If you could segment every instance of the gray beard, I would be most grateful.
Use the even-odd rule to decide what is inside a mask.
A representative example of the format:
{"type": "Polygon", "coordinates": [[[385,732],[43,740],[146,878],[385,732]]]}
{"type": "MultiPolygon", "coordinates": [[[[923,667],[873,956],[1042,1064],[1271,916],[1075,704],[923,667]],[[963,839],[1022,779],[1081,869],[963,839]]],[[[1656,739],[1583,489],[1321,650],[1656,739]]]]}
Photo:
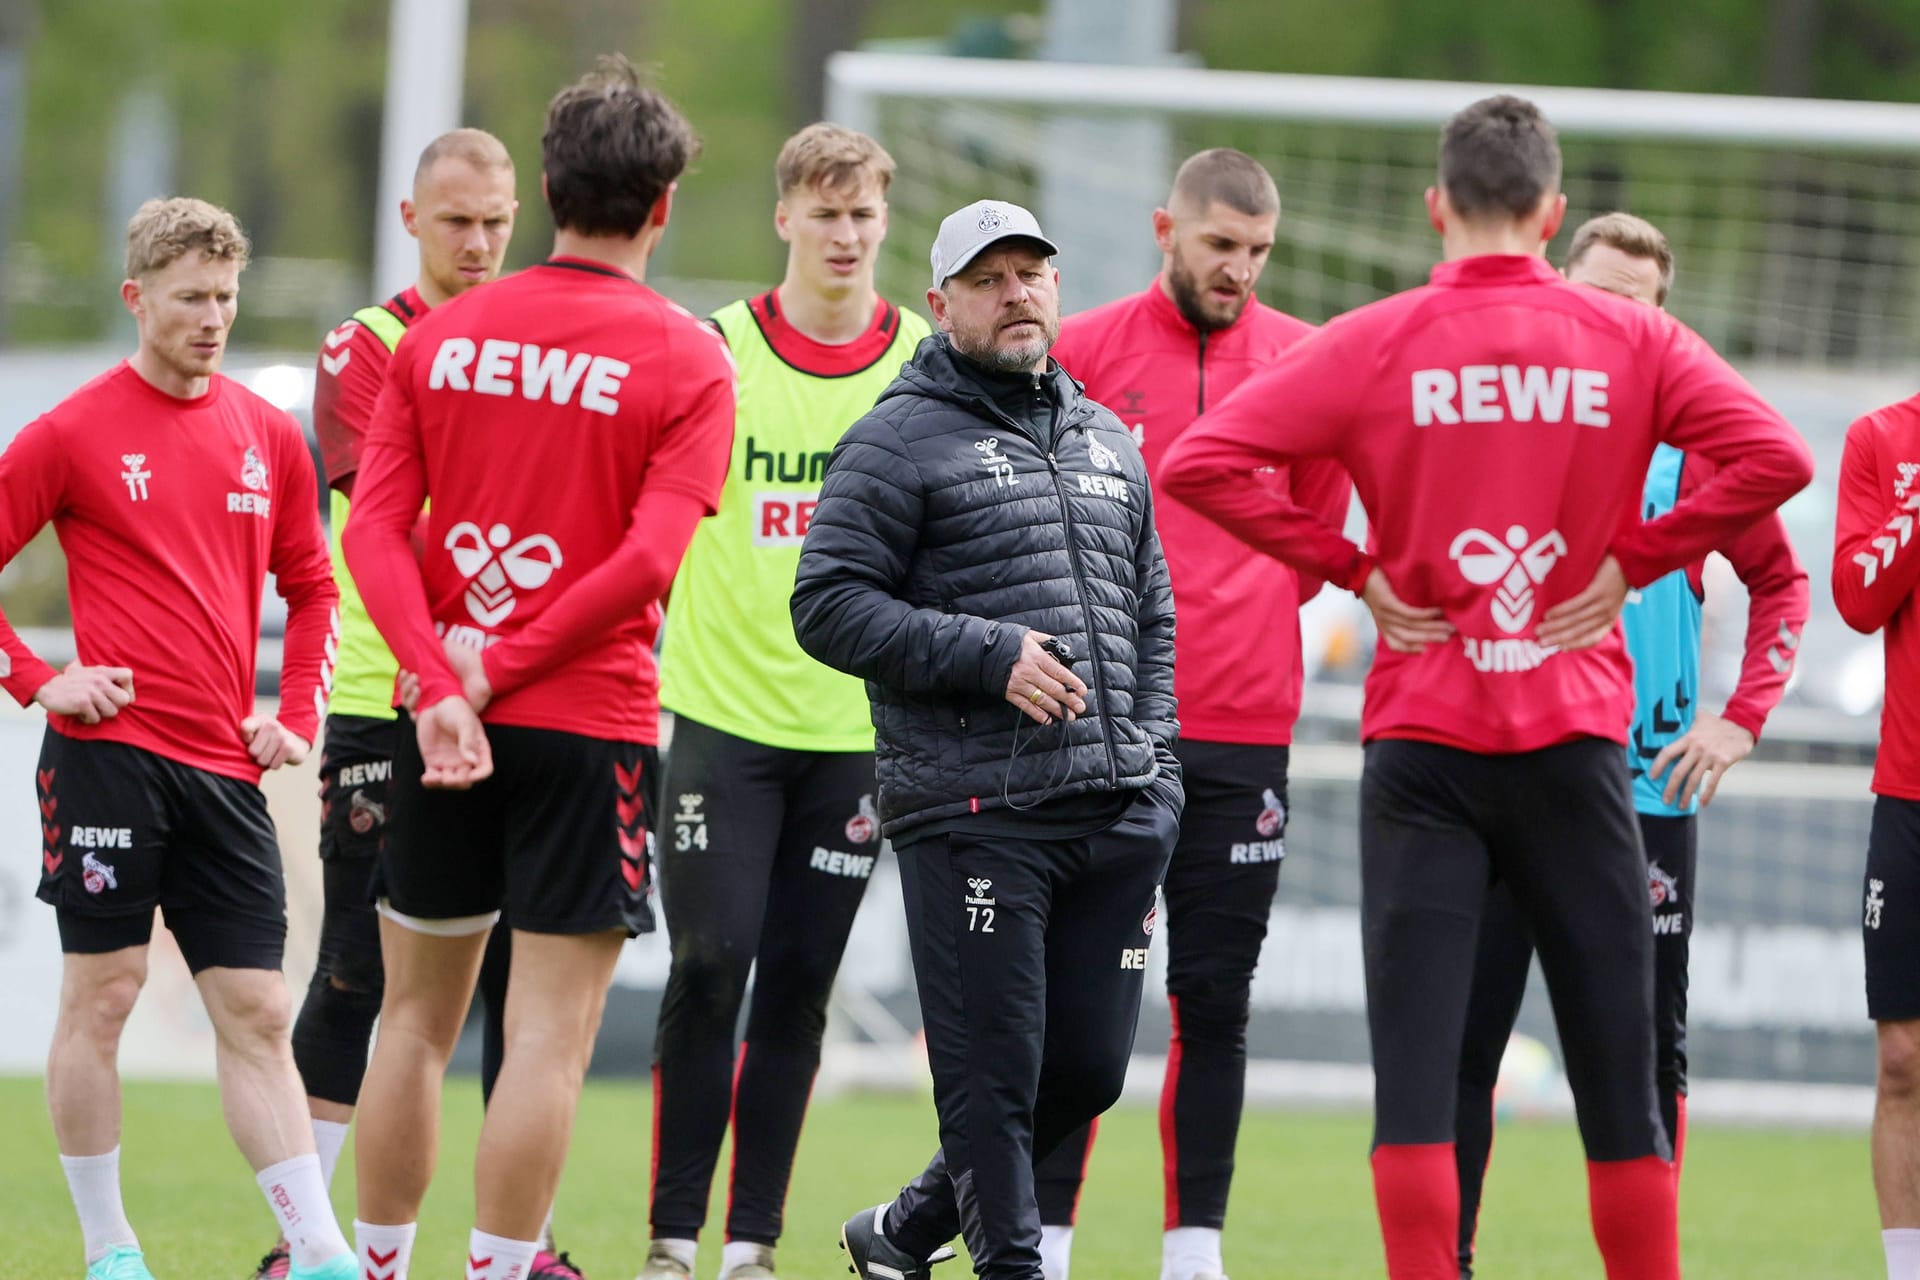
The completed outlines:
{"type": "Polygon", "coordinates": [[[999,372],[1006,373],[1020,373],[1032,371],[1045,359],[1048,347],[1043,340],[1011,348],[993,347],[983,355],[974,357],[981,363],[999,372]]]}

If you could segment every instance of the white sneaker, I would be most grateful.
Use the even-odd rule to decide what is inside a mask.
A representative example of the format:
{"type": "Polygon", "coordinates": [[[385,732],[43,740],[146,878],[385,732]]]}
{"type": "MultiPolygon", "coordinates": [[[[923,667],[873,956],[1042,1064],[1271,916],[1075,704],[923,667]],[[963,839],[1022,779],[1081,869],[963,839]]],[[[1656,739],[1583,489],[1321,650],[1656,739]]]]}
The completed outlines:
{"type": "Polygon", "coordinates": [[[755,1249],[754,1256],[730,1269],[722,1272],[718,1280],[778,1280],[773,1266],[774,1252],[771,1247],[760,1246],[755,1249]]]}
{"type": "Polygon", "coordinates": [[[636,1280],[691,1280],[692,1270],[659,1241],[652,1241],[650,1245],[641,1271],[636,1280]]]}

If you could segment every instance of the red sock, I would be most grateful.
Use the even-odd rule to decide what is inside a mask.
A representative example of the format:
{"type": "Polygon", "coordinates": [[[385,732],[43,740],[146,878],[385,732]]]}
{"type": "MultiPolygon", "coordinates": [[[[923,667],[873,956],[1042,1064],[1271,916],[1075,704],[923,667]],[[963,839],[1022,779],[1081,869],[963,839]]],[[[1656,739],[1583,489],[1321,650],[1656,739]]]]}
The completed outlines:
{"type": "Polygon", "coordinates": [[[1685,1093],[1676,1093],[1676,1128],[1673,1136],[1674,1174],[1677,1185],[1680,1176],[1687,1129],[1687,1097],[1685,1093]]]}
{"type": "Polygon", "coordinates": [[[1389,1280],[1457,1280],[1459,1263],[1456,1255],[1459,1212],[1459,1187],[1454,1144],[1448,1143],[1380,1145],[1370,1158],[1389,1280]]]}
{"type": "Polygon", "coordinates": [[[1609,1280],[1680,1280],[1677,1237],[1676,1186],[1673,1165],[1653,1155],[1625,1161],[1588,1162],[1590,1205],[1593,1229],[1609,1280]]]}

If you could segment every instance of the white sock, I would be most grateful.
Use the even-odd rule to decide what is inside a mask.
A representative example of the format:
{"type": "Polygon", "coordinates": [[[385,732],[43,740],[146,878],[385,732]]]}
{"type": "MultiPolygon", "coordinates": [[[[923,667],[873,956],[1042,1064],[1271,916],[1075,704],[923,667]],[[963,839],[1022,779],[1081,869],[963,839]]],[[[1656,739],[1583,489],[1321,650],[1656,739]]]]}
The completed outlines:
{"type": "Polygon", "coordinates": [[[124,1213],[119,1174],[120,1148],[116,1147],[106,1153],[94,1156],[72,1157],[63,1154],[60,1158],[82,1229],[87,1262],[90,1266],[116,1247],[138,1248],[138,1241],[124,1213]]]}
{"type": "Polygon", "coordinates": [[[1221,1257],[1221,1232],[1215,1228],[1181,1227],[1166,1231],[1163,1240],[1163,1263],[1160,1280],[1190,1280],[1195,1274],[1208,1271],[1221,1272],[1223,1268],[1221,1257]]]}
{"type": "Polygon", "coordinates": [[[315,1117],[311,1122],[324,1185],[330,1188],[349,1130],[349,1124],[322,1120],[315,1117]]]}
{"type": "Polygon", "coordinates": [[[1044,1280],[1068,1280],[1069,1275],[1071,1246],[1074,1229],[1072,1225],[1043,1225],[1040,1249],[1044,1280]]]}
{"type": "Polygon", "coordinates": [[[514,1240],[489,1234],[476,1229],[471,1230],[465,1280],[525,1280],[540,1246],[532,1240],[514,1240]]]}
{"type": "Polygon", "coordinates": [[[769,1247],[755,1243],[735,1241],[728,1241],[723,1244],[720,1275],[724,1277],[730,1270],[759,1260],[763,1251],[769,1247]]]}
{"type": "Polygon", "coordinates": [[[697,1254],[697,1242],[691,1239],[659,1237],[654,1237],[650,1242],[650,1247],[660,1247],[691,1270],[695,1266],[697,1254]]]}
{"type": "Polygon", "coordinates": [[[255,1178],[273,1211],[288,1244],[293,1265],[303,1269],[315,1267],[338,1256],[352,1252],[334,1216],[318,1156],[310,1154],[290,1158],[259,1172],[255,1178]]]}
{"type": "Polygon", "coordinates": [[[359,1268],[364,1280],[406,1280],[418,1224],[385,1225],[371,1224],[356,1219],[353,1224],[359,1268]]]}
{"type": "Polygon", "coordinates": [[[1882,1231],[1888,1280],[1920,1280],[1920,1228],[1897,1228],[1882,1231]]]}

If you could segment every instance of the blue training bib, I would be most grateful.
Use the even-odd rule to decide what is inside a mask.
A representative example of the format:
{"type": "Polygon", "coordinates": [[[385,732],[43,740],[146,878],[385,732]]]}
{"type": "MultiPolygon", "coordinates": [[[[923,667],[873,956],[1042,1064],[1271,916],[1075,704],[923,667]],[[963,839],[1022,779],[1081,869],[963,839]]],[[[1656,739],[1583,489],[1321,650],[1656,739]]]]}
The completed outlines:
{"type": "MultiPolygon", "coordinates": [[[[1661,799],[1671,770],[1656,781],[1646,776],[1661,748],[1686,733],[1693,723],[1700,676],[1702,603],[1683,568],[1630,595],[1623,613],[1624,638],[1635,669],[1635,712],[1628,749],[1636,811],[1653,816],[1682,816],[1694,812],[1696,805],[1670,806],[1661,799]]],[[[1670,511],[1677,503],[1685,453],[1663,442],[1653,454],[1643,493],[1643,519],[1650,521],[1670,511]]]]}

